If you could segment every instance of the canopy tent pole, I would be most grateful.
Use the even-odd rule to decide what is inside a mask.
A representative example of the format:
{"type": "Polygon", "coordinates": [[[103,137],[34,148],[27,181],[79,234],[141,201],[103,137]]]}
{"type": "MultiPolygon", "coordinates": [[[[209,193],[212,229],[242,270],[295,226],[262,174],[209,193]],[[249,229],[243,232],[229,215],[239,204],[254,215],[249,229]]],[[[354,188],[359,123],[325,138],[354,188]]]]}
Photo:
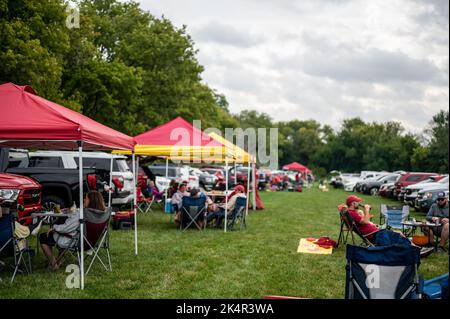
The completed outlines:
{"type": "Polygon", "coordinates": [[[248,215],[248,210],[250,199],[250,170],[251,172],[250,160],[248,163],[247,184],[246,208],[246,212],[245,213],[247,217],[248,215]]]}
{"type": "Polygon", "coordinates": [[[135,244],[135,254],[137,257],[138,253],[138,246],[137,239],[138,241],[137,234],[137,208],[136,179],[135,151],[132,151],[132,159],[133,179],[133,201],[134,221],[134,226],[135,230],[134,234],[135,244]]]}
{"type": "Polygon", "coordinates": [[[225,178],[226,182],[225,187],[225,210],[224,227],[224,232],[227,232],[227,223],[228,205],[228,158],[226,155],[225,160],[225,178]]]}
{"type": "Polygon", "coordinates": [[[255,210],[256,210],[256,164],[254,161],[252,164],[252,180],[253,186],[252,203],[252,209],[255,210]]]}
{"type": "Polygon", "coordinates": [[[110,169],[109,183],[108,200],[108,208],[112,207],[111,206],[112,196],[111,189],[112,191],[112,180],[113,162],[113,155],[111,152],[110,169]]]}
{"type": "Polygon", "coordinates": [[[234,162],[234,175],[235,185],[237,182],[237,164],[235,160],[234,162]]]}
{"type": "Polygon", "coordinates": [[[80,202],[79,206],[80,236],[80,251],[81,249],[80,258],[80,284],[82,291],[84,288],[84,227],[83,196],[83,154],[82,149],[83,145],[83,141],[78,142],[79,148],[78,146],[79,152],[79,202],[80,202]]]}
{"type": "MultiPolygon", "coordinates": [[[[165,175],[167,181],[168,179],[168,158],[166,155],[166,168],[165,175]]],[[[165,190],[165,202],[167,201],[168,191],[168,187],[166,187],[165,190]]]]}

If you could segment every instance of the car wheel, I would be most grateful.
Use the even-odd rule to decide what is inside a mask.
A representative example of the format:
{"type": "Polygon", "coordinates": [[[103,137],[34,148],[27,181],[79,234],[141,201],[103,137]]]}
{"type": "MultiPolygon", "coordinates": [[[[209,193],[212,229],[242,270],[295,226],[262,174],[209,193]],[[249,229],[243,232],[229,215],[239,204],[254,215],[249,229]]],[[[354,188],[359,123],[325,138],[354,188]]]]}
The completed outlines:
{"type": "Polygon", "coordinates": [[[67,206],[67,204],[65,200],[57,196],[53,195],[46,195],[42,197],[42,206],[43,208],[51,210],[54,209],[55,205],[59,205],[61,209],[62,208],[66,208],[67,206]]]}
{"type": "Polygon", "coordinates": [[[374,187],[375,188],[371,188],[370,190],[370,194],[373,196],[377,196],[378,194],[378,189],[374,187]]]}

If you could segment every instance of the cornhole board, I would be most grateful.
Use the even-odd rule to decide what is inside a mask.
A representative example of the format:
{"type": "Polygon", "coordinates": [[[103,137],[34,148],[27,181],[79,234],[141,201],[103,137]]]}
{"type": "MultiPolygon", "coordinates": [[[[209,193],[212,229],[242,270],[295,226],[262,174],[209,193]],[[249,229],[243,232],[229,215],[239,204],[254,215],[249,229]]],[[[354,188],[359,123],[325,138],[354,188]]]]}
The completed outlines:
{"type": "Polygon", "coordinates": [[[305,238],[301,238],[299,244],[297,251],[299,253],[320,254],[328,255],[333,253],[332,252],[333,248],[323,248],[315,244],[314,245],[314,241],[310,241],[305,238]]]}

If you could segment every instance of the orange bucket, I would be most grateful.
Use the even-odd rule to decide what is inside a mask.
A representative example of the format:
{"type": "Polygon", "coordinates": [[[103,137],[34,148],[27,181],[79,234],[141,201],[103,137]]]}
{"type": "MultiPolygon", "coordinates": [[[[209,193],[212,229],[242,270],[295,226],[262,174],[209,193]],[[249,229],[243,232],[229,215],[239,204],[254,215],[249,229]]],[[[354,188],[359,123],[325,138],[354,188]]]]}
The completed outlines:
{"type": "Polygon", "coordinates": [[[429,245],[430,241],[428,236],[422,235],[414,235],[412,238],[412,242],[416,245],[420,246],[424,246],[429,245]]]}

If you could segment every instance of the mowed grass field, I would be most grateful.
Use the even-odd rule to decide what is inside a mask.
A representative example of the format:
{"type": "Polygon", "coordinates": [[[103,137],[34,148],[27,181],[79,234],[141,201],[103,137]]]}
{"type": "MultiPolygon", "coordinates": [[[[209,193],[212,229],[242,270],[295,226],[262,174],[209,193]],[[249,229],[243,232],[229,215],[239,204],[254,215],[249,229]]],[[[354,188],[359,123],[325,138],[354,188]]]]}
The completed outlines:
{"type": "MultiPolygon", "coordinates": [[[[329,236],[337,240],[339,232],[339,220],[337,204],[343,203],[348,193],[332,189],[324,194],[315,187],[300,193],[278,192],[262,192],[261,196],[265,206],[263,211],[249,212],[247,230],[224,233],[221,229],[209,229],[203,231],[189,230],[181,233],[161,210],[139,216],[139,256],[134,255],[134,233],[130,231],[111,231],[111,252],[113,272],[106,272],[98,265],[94,267],[86,278],[85,290],[67,289],[65,267],[55,272],[46,271],[46,259],[41,252],[33,259],[34,272],[30,275],[19,275],[13,284],[8,283],[11,272],[3,271],[0,275],[0,298],[262,298],[267,295],[282,295],[309,298],[343,298],[345,275],[345,244],[334,250],[332,255],[321,255],[301,254],[296,252],[300,238],[329,236]]],[[[434,254],[422,260],[419,271],[426,279],[449,272],[448,254],[434,254]]],[[[361,195],[365,202],[372,205],[375,216],[374,222],[379,222],[379,204],[391,202],[383,198],[361,195]]],[[[424,214],[412,213],[418,219],[424,218],[424,214]]]]}

